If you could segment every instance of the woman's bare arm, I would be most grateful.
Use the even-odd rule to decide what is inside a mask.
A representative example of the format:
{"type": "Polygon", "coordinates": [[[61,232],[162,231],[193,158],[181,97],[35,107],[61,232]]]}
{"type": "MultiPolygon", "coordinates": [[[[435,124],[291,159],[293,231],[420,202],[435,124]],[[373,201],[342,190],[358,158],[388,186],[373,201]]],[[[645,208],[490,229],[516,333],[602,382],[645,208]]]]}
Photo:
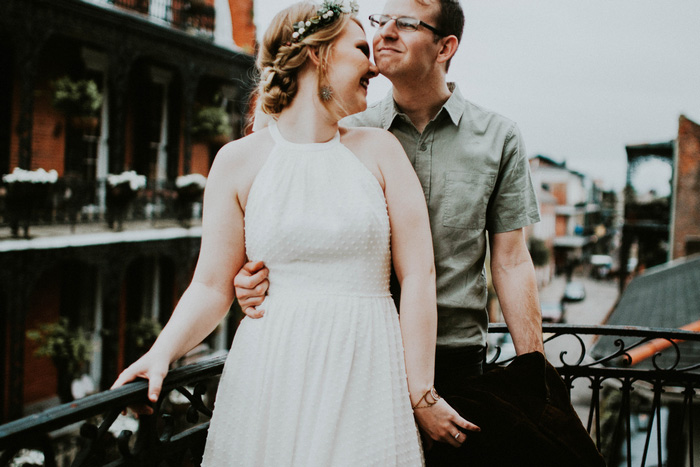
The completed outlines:
{"type": "Polygon", "coordinates": [[[217,325],[228,311],[234,299],[233,286],[234,275],[245,262],[243,211],[239,198],[241,188],[246,186],[248,174],[237,163],[242,157],[239,153],[246,145],[233,142],[223,148],[217,156],[210,172],[204,195],[201,248],[194,276],[189,286],[179,301],[170,319],[149,351],[141,358],[121,373],[112,387],[120,386],[139,377],[149,380],[149,399],[154,402],[158,399],[163,380],[171,363],[200,343],[217,325]]]}
{"type": "MultiPolygon", "coordinates": [[[[437,328],[436,292],[433,247],[426,202],[418,179],[400,144],[392,135],[386,133],[376,151],[379,166],[383,179],[392,232],[391,245],[394,268],[401,285],[400,310],[400,319],[411,402],[413,406],[422,406],[421,397],[432,388],[434,380],[434,369],[437,328]]],[[[433,440],[446,442],[458,447],[461,443],[455,439],[460,427],[467,430],[479,430],[476,426],[464,419],[441,398],[437,404],[427,407],[416,408],[414,412],[419,425],[433,440]]]]}

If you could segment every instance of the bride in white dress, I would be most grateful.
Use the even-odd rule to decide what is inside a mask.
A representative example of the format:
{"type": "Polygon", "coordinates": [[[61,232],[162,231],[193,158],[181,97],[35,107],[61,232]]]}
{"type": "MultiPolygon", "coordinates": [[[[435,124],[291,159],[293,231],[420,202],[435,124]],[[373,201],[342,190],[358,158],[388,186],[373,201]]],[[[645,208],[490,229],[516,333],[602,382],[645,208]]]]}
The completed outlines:
{"type": "Polygon", "coordinates": [[[199,343],[224,317],[234,298],[233,278],[247,259],[264,261],[274,279],[263,307],[267,311],[262,319],[245,318],[239,326],[221,379],[202,463],[207,466],[412,466],[424,464],[416,420],[430,439],[455,442],[468,425],[432,388],[436,329],[435,280],[427,211],[421,187],[401,146],[387,131],[372,129],[344,129],[337,124],[342,117],[365,109],[368,80],[376,75],[363,29],[346,6],[326,2],[321,6],[299,3],[278,14],[264,37],[257,63],[261,71],[260,106],[276,120],[267,128],[224,146],[215,159],[206,186],[201,251],[193,280],[152,349],[120,375],[114,387],[139,377],[149,378],[149,399],[156,401],[169,364],[199,343]],[[400,321],[389,293],[389,277],[392,261],[402,286],[400,321]]]}

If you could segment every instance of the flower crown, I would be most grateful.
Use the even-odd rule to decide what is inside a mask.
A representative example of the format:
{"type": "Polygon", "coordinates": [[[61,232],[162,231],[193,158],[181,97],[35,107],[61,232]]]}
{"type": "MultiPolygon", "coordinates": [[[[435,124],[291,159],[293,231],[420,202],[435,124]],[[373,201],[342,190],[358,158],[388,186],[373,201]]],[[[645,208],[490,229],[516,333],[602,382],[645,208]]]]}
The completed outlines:
{"type": "Polygon", "coordinates": [[[293,25],[294,31],[292,35],[293,42],[299,42],[306,37],[331,24],[344,14],[355,15],[359,10],[359,6],[355,0],[351,0],[346,4],[344,0],[325,0],[314,16],[305,21],[299,21],[293,25]]]}

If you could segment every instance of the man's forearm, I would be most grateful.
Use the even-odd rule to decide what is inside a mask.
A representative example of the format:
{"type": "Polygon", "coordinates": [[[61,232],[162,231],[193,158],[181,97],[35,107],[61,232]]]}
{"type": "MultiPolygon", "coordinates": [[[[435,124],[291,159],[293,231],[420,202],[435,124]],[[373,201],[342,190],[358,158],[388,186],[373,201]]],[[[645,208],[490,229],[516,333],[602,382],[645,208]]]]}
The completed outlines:
{"type": "Polygon", "coordinates": [[[540,308],[534,267],[529,257],[513,265],[492,267],[492,277],[494,285],[507,326],[512,336],[516,351],[518,355],[535,351],[544,352],[543,346],[540,308]]]}

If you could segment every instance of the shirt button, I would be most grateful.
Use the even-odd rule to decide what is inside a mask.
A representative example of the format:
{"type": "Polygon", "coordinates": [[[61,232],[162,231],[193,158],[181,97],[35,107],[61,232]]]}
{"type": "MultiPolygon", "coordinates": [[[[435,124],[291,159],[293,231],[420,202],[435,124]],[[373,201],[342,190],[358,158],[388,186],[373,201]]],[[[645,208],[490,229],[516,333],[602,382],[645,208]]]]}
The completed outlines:
{"type": "Polygon", "coordinates": [[[421,144],[420,149],[421,151],[425,151],[427,150],[427,146],[424,142],[423,144],[421,144]]]}

